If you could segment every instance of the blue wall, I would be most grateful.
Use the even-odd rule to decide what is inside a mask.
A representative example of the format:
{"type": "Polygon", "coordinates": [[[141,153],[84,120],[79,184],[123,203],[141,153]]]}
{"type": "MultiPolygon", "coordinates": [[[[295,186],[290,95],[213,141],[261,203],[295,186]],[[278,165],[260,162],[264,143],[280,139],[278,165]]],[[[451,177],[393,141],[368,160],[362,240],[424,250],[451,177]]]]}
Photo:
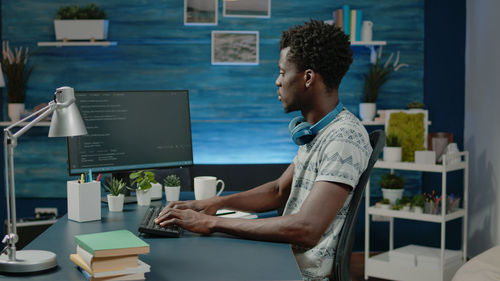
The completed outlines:
{"type": "MultiPolygon", "coordinates": [[[[99,5],[105,8],[111,20],[110,40],[118,42],[118,46],[109,48],[36,48],[36,41],[54,41],[52,18],[59,6],[78,1],[43,1],[27,0],[20,2],[2,0],[1,37],[16,45],[28,45],[37,50],[33,58],[35,69],[29,84],[27,103],[29,107],[49,100],[55,88],[64,84],[72,86],[78,90],[123,89],[165,89],[188,88],[191,94],[194,150],[197,163],[272,163],[289,162],[296,150],[288,138],[286,126],[291,116],[283,115],[280,103],[276,100],[274,81],[277,73],[278,45],[280,31],[310,18],[329,19],[331,11],[346,3],[363,10],[366,18],[374,21],[374,40],[388,40],[388,46],[383,48],[386,56],[392,51],[402,50],[402,62],[412,65],[397,74],[388,82],[377,103],[379,108],[401,108],[411,101],[423,101],[430,111],[431,131],[453,131],[459,148],[463,150],[464,83],[465,1],[399,0],[372,1],[368,0],[338,1],[325,6],[325,1],[273,0],[271,19],[246,19],[224,18],[219,8],[219,25],[212,27],[183,27],[182,22],[182,0],[154,1],[102,1],[99,5]],[[210,30],[259,30],[261,35],[260,66],[210,66],[210,30]]],[[[16,160],[17,180],[20,195],[42,197],[65,197],[66,155],[65,140],[46,139],[47,128],[34,128],[20,143],[16,160]],[[34,158],[36,164],[28,164],[34,158]]],[[[351,111],[357,113],[361,86],[361,75],[367,66],[369,54],[365,47],[355,47],[355,63],[343,82],[341,92],[343,101],[351,111]]],[[[439,228],[437,224],[409,222],[403,220],[397,224],[396,246],[407,242],[420,244],[439,243],[439,228]],[[415,236],[415,228],[422,230],[415,236]]],[[[66,199],[22,199],[18,201],[19,216],[30,216],[35,206],[58,206],[61,214],[65,212],[66,199]]],[[[386,223],[373,223],[372,228],[372,251],[387,248],[388,228],[386,223]]],[[[364,235],[364,211],[358,219],[355,250],[362,250],[364,235]]],[[[421,188],[420,173],[409,176],[413,191],[421,188]]],[[[426,174],[424,178],[424,186],[440,185],[440,179],[433,179],[426,174]]],[[[455,237],[461,226],[453,221],[446,233],[455,237]]],[[[460,244],[459,238],[453,237],[448,240],[447,246],[456,247],[460,244]]],[[[376,201],[378,193],[372,180],[372,195],[376,201]]],[[[3,220],[5,213],[2,209],[0,216],[3,220]]],[[[0,188],[1,201],[5,197],[0,188]]]]}
{"type": "MultiPolygon", "coordinates": [[[[110,22],[109,39],[118,43],[117,47],[36,47],[37,41],[54,41],[52,20],[59,6],[75,3],[80,1],[46,1],[26,0],[21,3],[14,1],[3,1],[2,38],[11,41],[12,45],[28,45],[34,52],[32,59],[34,70],[28,85],[26,104],[28,108],[49,100],[56,86],[68,85],[80,90],[188,89],[190,93],[194,157],[197,164],[244,163],[286,163],[292,160],[297,148],[288,138],[287,123],[296,113],[286,116],[276,96],[277,63],[279,56],[278,43],[282,30],[310,19],[330,19],[333,10],[345,3],[364,11],[364,18],[374,21],[374,39],[389,41],[383,52],[386,59],[391,52],[401,50],[401,62],[411,64],[395,74],[383,89],[378,102],[379,108],[402,108],[410,101],[423,101],[424,4],[422,0],[385,0],[375,6],[371,0],[353,0],[325,5],[324,1],[272,0],[271,19],[222,18],[222,1],[219,1],[219,25],[209,27],[183,26],[183,0],[153,1],[123,1],[113,0],[97,2],[107,12],[110,22]],[[210,34],[211,30],[256,30],[260,32],[260,64],[256,66],[211,66],[210,61],[210,34]]],[[[65,196],[66,166],[65,140],[47,140],[45,131],[41,129],[20,140],[16,156],[16,163],[18,194],[22,196],[65,196]]],[[[370,52],[364,47],[354,47],[355,61],[341,85],[341,98],[346,106],[357,115],[361,93],[362,75],[368,66],[370,52]]]]}

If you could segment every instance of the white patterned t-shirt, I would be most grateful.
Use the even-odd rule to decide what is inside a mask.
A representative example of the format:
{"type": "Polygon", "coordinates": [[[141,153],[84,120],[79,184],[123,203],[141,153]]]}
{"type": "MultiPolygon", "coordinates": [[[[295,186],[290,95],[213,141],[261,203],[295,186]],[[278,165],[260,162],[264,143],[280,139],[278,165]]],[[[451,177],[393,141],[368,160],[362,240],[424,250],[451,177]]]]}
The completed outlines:
{"type": "MultiPolygon", "coordinates": [[[[353,188],[357,185],[359,178],[367,166],[372,150],[367,132],[361,123],[354,115],[344,108],[337,117],[319,132],[311,142],[300,147],[294,159],[294,173],[291,190],[283,215],[298,213],[304,201],[317,181],[325,181],[346,184],[353,188]]],[[[292,245],[293,252],[302,274],[304,280],[327,280],[332,270],[338,236],[343,225],[352,195],[351,191],[342,208],[320,239],[317,245],[312,248],[308,248],[292,245]]]]}

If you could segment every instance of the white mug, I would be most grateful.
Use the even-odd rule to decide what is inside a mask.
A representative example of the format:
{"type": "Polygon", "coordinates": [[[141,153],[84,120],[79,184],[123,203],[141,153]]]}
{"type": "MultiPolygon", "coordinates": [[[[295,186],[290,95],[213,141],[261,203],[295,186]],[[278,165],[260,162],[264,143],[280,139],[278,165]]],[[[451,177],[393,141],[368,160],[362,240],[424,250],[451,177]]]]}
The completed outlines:
{"type": "Polygon", "coordinates": [[[213,176],[200,176],[194,178],[194,191],[196,200],[201,200],[210,198],[215,196],[219,196],[224,189],[225,185],[223,181],[213,176]],[[217,187],[221,182],[221,188],[217,193],[217,187]]]}
{"type": "Polygon", "coordinates": [[[361,40],[364,41],[372,41],[373,34],[372,30],[373,26],[373,22],[371,21],[364,21],[362,22],[361,35],[361,40]]]}

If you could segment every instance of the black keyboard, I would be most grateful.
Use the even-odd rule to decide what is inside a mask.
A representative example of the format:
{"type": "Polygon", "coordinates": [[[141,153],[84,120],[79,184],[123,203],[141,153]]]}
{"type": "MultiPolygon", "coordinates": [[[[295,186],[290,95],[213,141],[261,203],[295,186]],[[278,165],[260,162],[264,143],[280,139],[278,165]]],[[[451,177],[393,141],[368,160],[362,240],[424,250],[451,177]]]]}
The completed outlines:
{"type": "Polygon", "coordinates": [[[140,233],[158,236],[171,237],[179,237],[182,235],[183,229],[176,225],[161,226],[155,223],[154,221],[157,217],[160,212],[163,208],[159,207],[150,206],[147,210],[139,227],[138,230],[140,233]]]}

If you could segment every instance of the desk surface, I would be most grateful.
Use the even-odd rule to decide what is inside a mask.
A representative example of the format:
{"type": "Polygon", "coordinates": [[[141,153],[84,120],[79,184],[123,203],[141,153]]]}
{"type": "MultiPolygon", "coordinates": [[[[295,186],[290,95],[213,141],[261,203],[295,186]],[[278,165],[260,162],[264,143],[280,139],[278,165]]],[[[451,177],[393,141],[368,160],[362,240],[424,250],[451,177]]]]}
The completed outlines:
{"type": "MultiPolygon", "coordinates": [[[[150,246],[150,253],[146,255],[140,255],[139,258],[151,266],[151,272],[146,274],[146,280],[300,280],[301,276],[289,244],[252,241],[221,234],[206,236],[185,232],[181,238],[160,238],[142,237],[150,246]]],[[[70,260],[69,255],[76,252],[75,235],[81,234],[124,229],[137,233],[137,228],[147,207],[140,207],[135,204],[124,205],[124,211],[116,213],[108,211],[107,205],[103,204],[101,221],[81,223],[70,221],[65,216],[29,244],[25,249],[48,250],[57,253],[58,267],[49,271],[20,277],[24,280],[50,281],[57,280],[85,280],[82,275],[70,260]]],[[[13,276],[6,279],[18,279],[13,276]]]]}

